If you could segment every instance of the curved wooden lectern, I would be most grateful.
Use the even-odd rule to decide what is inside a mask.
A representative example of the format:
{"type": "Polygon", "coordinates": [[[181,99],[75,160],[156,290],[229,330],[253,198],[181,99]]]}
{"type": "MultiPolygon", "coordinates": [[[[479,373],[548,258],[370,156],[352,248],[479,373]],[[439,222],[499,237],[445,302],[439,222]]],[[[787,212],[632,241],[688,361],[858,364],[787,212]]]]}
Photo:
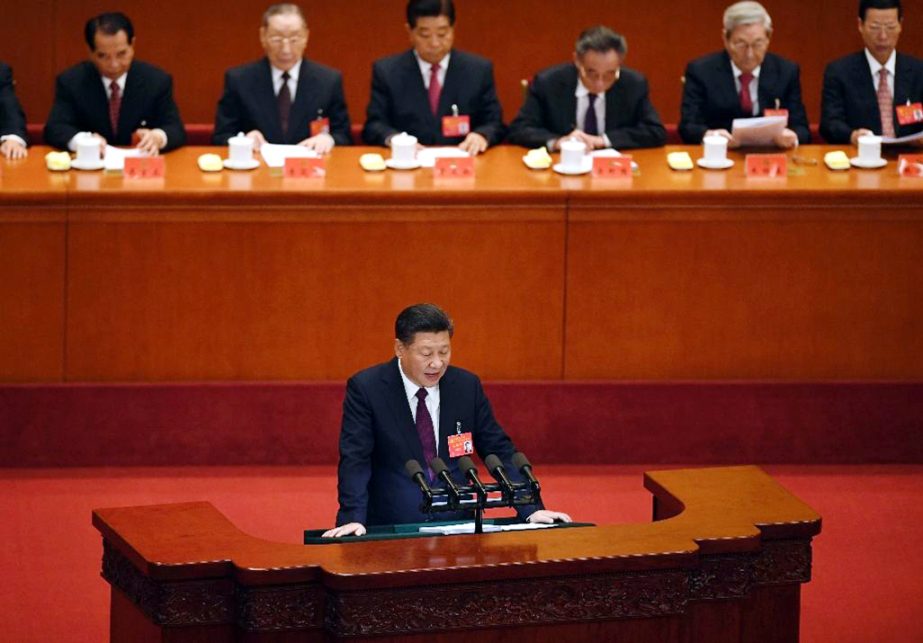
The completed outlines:
{"type": "Polygon", "coordinates": [[[645,474],[645,486],[654,496],[654,523],[580,528],[319,545],[273,543],[244,534],[208,502],[95,510],[92,521],[103,536],[103,576],[112,586],[111,641],[352,641],[370,639],[384,641],[509,641],[752,642],[769,643],[798,641],[801,583],[810,581],[812,537],[821,531],[821,517],[755,466],[653,472],[645,474]]]}

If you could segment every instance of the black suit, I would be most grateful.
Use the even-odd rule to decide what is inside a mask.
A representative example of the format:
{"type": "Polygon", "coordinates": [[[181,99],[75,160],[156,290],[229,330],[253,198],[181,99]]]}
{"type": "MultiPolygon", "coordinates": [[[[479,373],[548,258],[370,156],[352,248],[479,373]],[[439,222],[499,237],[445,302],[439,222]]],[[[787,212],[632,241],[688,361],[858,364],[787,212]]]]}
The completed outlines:
{"type": "MultiPolygon", "coordinates": [[[[407,476],[404,469],[406,461],[414,458],[425,467],[422,449],[399,369],[398,360],[394,360],[363,370],[349,379],[343,406],[338,475],[339,510],[336,520],[337,525],[353,522],[369,525],[421,522],[429,519],[419,511],[421,491],[407,476]]],[[[465,370],[450,366],[439,382],[440,400],[438,455],[446,462],[456,481],[461,482],[456,459],[449,458],[447,436],[455,432],[457,423],[461,423],[461,433],[471,431],[475,449],[482,458],[494,452],[502,459],[511,478],[520,479],[509,462],[515,450],[513,444],[497,422],[477,376],[465,370]]],[[[470,517],[461,512],[434,514],[434,520],[449,520],[470,517]]],[[[540,507],[529,505],[517,508],[523,519],[540,507]]]]}
{"type": "Polygon", "coordinates": [[[371,94],[362,136],[365,143],[372,145],[384,145],[389,136],[403,132],[414,135],[422,145],[455,145],[463,141],[464,137],[445,137],[442,133],[442,117],[452,115],[452,105],[458,106],[458,114],[470,116],[470,131],[479,133],[492,145],[499,143],[505,134],[505,127],[502,121],[502,109],[496,94],[492,63],[485,58],[458,50],[452,50],[439,101],[438,114],[434,116],[430,108],[428,94],[416,56],[410,51],[380,59],[373,64],[371,94]]]}
{"type": "MultiPolygon", "coordinates": [[[[830,144],[849,143],[852,131],[863,128],[870,130],[876,134],[881,134],[881,116],[877,99],[877,85],[873,81],[870,67],[864,50],[831,62],[825,69],[822,96],[820,132],[830,144]]],[[[895,68],[893,105],[897,105],[923,101],[923,60],[897,53],[895,68]]],[[[893,119],[896,136],[905,136],[923,130],[923,123],[900,126],[895,112],[893,119]]]]}
{"type": "Polygon", "coordinates": [[[9,66],[0,61],[0,135],[16,135],[26,141],[26,122],[22,108],[15,94],[12,72],[9,66]]]}
{"type": "Polygon", "coordinates": [[[218,103],[213,138],[214,145],[226,145],[228,139],[240,132],[246,133],[252,130],[259,130],[268,142],[279,144],[296,144],[310,136],[310,123],[320,116],[330,119],[330,133],[338,146],[351,144],[350,121],[344,96],[341,72],[306,59],[301,62],[295,98],[290,111],[288,131],[283,133],[269,60],[263,59],[230,69],[225,73],[224,92],[218,103]]]}
{"type": "Polygon", "coordinates": [[[113,133],[109,117],[109,101],[98,70],[91,62],[85,61],[66,70],[57,77],[54,101],[44,128],[44,139],[47,144],[64,149],[73,136],[82,131],[94,132],[103,136],[111,145],[130,146],[133,132],[139,128],[158,128],[164,131],[168,139],[164,152],[185,144],[185,130],[173,97],[171,76],[155,66],[134,60],[129,69],[121,102],[117,132],[113,133]]]}
{"type": "MultiPolygon", "coordinates": [[[[696,59],[686,67],[679,127],[679,133],[685,143],[699,144],[707,130],[724,129],[731,131],[733,118],[751,118],[753,113],[744,113],[740,106],[740,100],[729,55],[725,50],[696,59]]],[[[795,132],[801,145],[810,142],[810,131],[806,112],[801,98],[800,73],[798,64],[768,52],[761,65],[758,81],[758,102],[761,116],[765,109],[775,108],[777,100],[780,108],[788,110],[788,128],[795,132]]]]}
{"type": "MultiPolygon", "coordinates": [[[[534,78],[525,102],[510,127],[509,142],[532,148],[545,145],[550,140],[569,134],[576,126],[578,72],[574,63],[564,63],[541,71],[534,78]]],[[[663,146],[666,141],[666,132],[655,109],[650,101],[647,81],[639,72],[622,67],[618,81],[606,92],[605,133],[613,147],[621,149],[663,146]]]]}

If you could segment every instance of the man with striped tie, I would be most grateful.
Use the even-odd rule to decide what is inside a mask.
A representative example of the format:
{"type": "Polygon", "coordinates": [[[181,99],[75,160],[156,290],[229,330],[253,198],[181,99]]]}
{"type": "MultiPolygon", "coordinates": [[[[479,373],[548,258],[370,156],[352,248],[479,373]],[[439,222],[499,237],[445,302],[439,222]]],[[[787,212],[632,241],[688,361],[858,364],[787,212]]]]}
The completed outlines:
{"type": "Polygon", "coordinates": [[[831,62],[825,70],[823,87],[820,132],[829,143],[837,144],[850,143],[856,145],[859,137],[868,134],[882,135],[886,137],[902,137],[923,131],[923,60],[896,52],[903,21],[902,0],[859,0],[858,29],[866,49],[831,62]]]}

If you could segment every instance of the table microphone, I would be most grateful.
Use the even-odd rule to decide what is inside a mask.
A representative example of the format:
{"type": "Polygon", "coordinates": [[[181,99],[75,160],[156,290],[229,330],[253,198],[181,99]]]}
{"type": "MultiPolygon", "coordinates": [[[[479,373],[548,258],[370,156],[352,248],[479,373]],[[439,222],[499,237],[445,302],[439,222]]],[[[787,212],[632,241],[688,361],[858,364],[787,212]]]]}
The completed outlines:
{"type": "Polygon", "coordinates": [[[518,469],[529,482],[533,489],[536,493],[540,492],[540,484],[532,472],[532,467],[526,456],[521,452],[515,452],[512,457],[512,463],[515,468],[518,469]]]}
{"type": "Polygon", "coordinates": [[[486,498],[487,494],[487,491],[483,484],[479,479],[476,466],[469,456],[463,456],[458,459],[458,466],[464,473],[467,479],[470,480],[477,490],[478,495],[482,498],[486,498]]]}
{"type": "Polygon", "coordinates": [[[430,462],[430,467],[438,478],[445,484],[449,493],[454,499],[454,504],[458,504],[460,497],[459,490],[452,479],[447,466],[443,460],[439,457],[434,457],[430,462]]]}
{"type": "Polygon", "coordinates": [[[427,503],[431,503],[433,499],[432,491],[427,482],[426,477],[419,462],[414,459],[409,459],[405,465],[405,470],[407,474],[419,487],[425,498],[427,503]]]}
{"type": "Polygon", "coordinates": [[[494,454],[489,454],[484,461],[485,465],[493,477],[499,482],[505,493],[512,497],[514,492],[512,484],[506,473],[500,458],[494,454]]]}

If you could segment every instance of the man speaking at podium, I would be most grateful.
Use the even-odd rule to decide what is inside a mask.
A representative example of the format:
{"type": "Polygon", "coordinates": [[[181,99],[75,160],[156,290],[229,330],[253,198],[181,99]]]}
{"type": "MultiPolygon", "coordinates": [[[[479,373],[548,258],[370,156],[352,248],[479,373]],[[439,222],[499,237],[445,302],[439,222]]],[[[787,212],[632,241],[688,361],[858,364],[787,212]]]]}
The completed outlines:
{"type": "MultiPolygon", "coordinates": [[[[421,492],[405,471],[405,463],[413,458],[425,466],[436,455],[445,460],[454,475],[458,472],[456,458],[449,456],[448,435],[470,433],[474,448],[482,458],[494,453],[502,460],[509,476],[519,476],[509,462],[516,448],[495,419],[478,377],[469,371],[449,365],[453,324],[445,312],[434,304],[418,304],[402,310],[395,322],[395,357],[390,361],[361,371],[349,379],[344,402],[339,449],[337,527],[324,533],[324,538],[366,534],[366,526],[420,522],[433,519],[420,512],[421,492]]],[[[530,522],[551,523],[555,521],[570,522],[570,516],[534,505],[516,507],[520,517],[530,522]]],[[[438,513],[438,520],[470,519],[468,512],[438,513]]]]}

